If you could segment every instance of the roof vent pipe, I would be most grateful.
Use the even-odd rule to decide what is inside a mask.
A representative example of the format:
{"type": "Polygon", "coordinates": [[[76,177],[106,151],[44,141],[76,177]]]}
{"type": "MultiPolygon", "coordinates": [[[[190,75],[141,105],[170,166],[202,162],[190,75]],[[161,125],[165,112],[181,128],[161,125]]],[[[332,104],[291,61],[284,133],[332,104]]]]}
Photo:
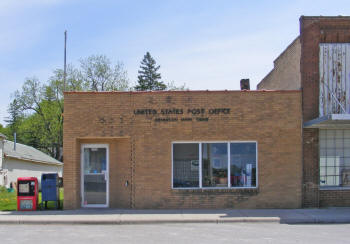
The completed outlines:
{"type": "Polygon", "coordinates": [[[14,151],[16,151],[16,133],[14,133],[14,151]]]}
{"type": "Polygon", "coordinates": [[[241,79],[240,82],[240,86],[241,90],[250,90],[250,80],[248,79],[241,79]]]}

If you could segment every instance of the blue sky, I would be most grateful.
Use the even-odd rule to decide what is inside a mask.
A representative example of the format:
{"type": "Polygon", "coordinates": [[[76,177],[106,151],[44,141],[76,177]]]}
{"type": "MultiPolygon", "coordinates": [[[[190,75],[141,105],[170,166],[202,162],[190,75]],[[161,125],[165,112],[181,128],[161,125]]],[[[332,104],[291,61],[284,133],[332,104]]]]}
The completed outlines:
{"type": "Polygon", "coordinates": [[[160,72],[164,81],[173,81],[178,85],[185,83],[189,89],[201,89],[218,90],[227,89],[234,90],[239,89],[239,79],[244,78],[251,78],[251,87],[255,90],[256,84],[273,68],[273,60],[299,35],[299,16],[304,15],[350,15],[350,5],[348,1],[299,1],[278,1],[256,0],[236,1],[210,0],[139,1],[43,0],[0,0],[0,123],[4,125],[4,119],[8,116],[7,109],[15,90],[20,89],[26,77],[37,76],[43,83],[47,80],[54,69],[63,67],[63,31],[68,30],[68,42],[67,53],[68,63],[78,65],[79,59],[94,54],[106,54],[113,62],[122,61],[128,73],[131,83],[135,84],[140,61],[148,50],[161,66],[160,72]]]}

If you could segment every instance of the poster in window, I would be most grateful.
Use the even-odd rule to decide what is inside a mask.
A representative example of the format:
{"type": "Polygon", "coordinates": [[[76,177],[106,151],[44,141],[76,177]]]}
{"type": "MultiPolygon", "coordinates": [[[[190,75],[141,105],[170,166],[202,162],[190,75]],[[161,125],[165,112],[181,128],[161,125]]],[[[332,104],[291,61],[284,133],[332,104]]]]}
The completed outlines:
{"type": "Polygon", "coordinates": [[[22,193],[29,193],[29,184],[27,183],[25,184],[19,184],[19,192],[22,193]]]}
{"type": "Polygon", "coordinates": [[[252,177],[252,164],[246,164],[246,170],[247,180],[246,185],[247,187],[251,187],[252,177]]]}
{"type": "Polygon", "coordinates": [[[191,160],[191,171],[198,171],[199,169],[199,161],[197,160],[191,160]]]}

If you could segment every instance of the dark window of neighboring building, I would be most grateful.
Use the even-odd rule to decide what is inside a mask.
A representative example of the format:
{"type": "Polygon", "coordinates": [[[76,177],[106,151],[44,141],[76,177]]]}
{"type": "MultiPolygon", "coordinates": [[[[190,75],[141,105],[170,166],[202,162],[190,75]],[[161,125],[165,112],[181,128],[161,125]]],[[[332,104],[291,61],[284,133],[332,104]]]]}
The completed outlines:
{"type": "Polygon", "coordinates": [[[173,147],[173,188],[199,187],[199,143],[184,143],[182,144],[174,144],[173,147]]]}
{"type": "Polygon", "coordinates": [[[320,172],[320,186],[326,187],[329,186],[350,187],[350,130],[328,129],[320,129],[319,132],[320,161],[319,160],[320,172]]]}

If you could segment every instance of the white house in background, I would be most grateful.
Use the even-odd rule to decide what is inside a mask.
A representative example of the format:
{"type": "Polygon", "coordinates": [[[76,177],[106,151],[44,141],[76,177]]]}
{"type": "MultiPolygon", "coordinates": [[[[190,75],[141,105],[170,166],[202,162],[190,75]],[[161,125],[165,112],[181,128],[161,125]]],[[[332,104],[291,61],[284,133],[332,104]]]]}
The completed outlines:
{"type": "Polygon", "coordinates": [[[63,163],[36,149],[32,147],[6,140],[6,136],[0,133],[0,186],[4,186],[9,187],[11,182],[16,182],[18,177],[37,177],[40,183],[42,173],[58,173],[62,178],[63,163]]]}

